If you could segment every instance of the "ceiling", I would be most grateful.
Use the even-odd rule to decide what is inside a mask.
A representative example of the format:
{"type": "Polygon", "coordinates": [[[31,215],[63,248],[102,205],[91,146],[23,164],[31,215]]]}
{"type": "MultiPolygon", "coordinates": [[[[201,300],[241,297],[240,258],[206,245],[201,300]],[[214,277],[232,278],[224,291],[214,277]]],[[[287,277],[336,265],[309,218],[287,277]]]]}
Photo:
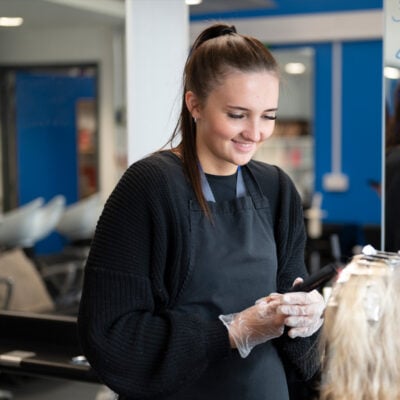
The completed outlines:
{"type": "Polygon", "coordinates": [[[115,26],[123,25],[125,10],[123,1],[119,0],[26,0],[0,0],[0,16],[16,16],[24,18],[24,23],[21,28],[27,29],[41,27],[86,26],[102,24],[106,25],[115,26]]]}
{"type": "MultiPolygon", "coordinates": [[[[24,23],[21,29],[27,29],[48,26],[46,27],[81,26],[86,26],[102,24],[118,27],[122,27],[124,23],[125,11],[125,0],[0,0],[0,16],[20,16],[24,18],[24,23]]],[[[276,5],[277,0],[203,0],[202,4],[195,6],[189,8],[191,16],[225,12],[244,9],[248,10],[273,9],[276,5]]],[[[308,65],[309,55],[304,56],[297,54],[296,61],[301,61],[307,65],[307,72],[311,69],[308,65]],[[305,58],[301,60],[298,58],[305,58]]],[[[287,57],[285,52],[281,52],[281,62],[287,62],[292,56],[292,52],[287,57]]],[[[7,28],[0,28],[0,36],[2,30],[7,28]]]]}
{"type": "MultiPolygon", "coordinates": [[[[43,26],[88,26],[99,23],[114,26],[123,26],[125,14],[125,0],[0,0],[0,16],[21,16],[25,20],[23,28],[43,26]]],[[[382,8],[382,0],[337,0],[333,1],[321,0],[310,0],[303,2],[296,0],[203,0],[201,4],[189,7],[190,16],[192,20],[200,19],[208,19],[218,15],[222,18],[239,14],[243,16],[256,15],[273,15],[314,12],[345,11],[360,9],[367,9],[382,8]]],[[[149,2],[154,0],[145,0],[149,2]]]]}
{"type": "MultiPolygon", "coordinates": [[[[102,23],[108,25],[119,25],[123,24],[124,18],[124,4],[125,0],[0,0],[0,16],[19,16],[24,18],[24,28],[34,28],[45,25],[50,26],[72,26],[87,25],[102,23]]],[[[276,7],[275,0],[205,0],[199,5],[189,7],[190,16],[245,10],[249,10],[270,9],[276,7]]]]}

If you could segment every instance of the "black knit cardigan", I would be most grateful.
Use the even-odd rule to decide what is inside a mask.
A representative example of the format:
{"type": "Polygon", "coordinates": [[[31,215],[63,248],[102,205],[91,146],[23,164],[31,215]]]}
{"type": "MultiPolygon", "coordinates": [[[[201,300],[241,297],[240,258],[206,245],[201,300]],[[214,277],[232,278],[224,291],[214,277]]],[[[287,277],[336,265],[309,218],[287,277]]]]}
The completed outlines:
{"type": "MultiPolygon", "coordinates": [[[[213,361],[232,355],[226,329],[219,320],[204,320],[195,315],[174,312],[174,304],[184,285],[189,263],[190,236],[189,201],[195,196],[184,175],[180,160],[170,152],[163,152],[148,157],[133,164],[125,173],[107,201],[98,223],[85,270],[84,285],[78,320],[80,342],[85,355],[101,380],[125,399],[161,399],[196,380],[213,361]]],[[[305,230],[300,198],[288,176],[280,169],[260,162],[252,161],[242,168],[245,182],[253,178],[268,198],[275,217],[274,225],[278,257],[277,287],[280,292],[287,290],[297,276],[306,276],[304,261],[305,230]]],[[[318,368],[315,337],[293,340],[285,335],[274,341],[286,365],[290,365],[305,379],[311,378],[318,368]]]]}

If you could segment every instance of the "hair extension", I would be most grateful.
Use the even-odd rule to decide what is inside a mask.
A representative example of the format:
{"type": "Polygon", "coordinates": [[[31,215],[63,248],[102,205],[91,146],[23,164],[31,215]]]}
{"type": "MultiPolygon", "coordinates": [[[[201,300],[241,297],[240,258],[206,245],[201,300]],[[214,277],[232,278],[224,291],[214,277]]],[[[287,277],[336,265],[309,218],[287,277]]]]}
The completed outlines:
{"type": "Polygon", "coordinates": [[[323,366],[321,386],[321,400],[393,400],[400,399],[400,342],[398,338],[398,321],[400,321],[400,308],[397,302],[397,298],[400,288],[400,267],[388,267],[383,264],[379,266],[360,266],[365,269],[364,273],[350,273],[348,279],[335,284],[331,298],[325,311],[325,321],[321,339],[323,359],[323,366]]]}

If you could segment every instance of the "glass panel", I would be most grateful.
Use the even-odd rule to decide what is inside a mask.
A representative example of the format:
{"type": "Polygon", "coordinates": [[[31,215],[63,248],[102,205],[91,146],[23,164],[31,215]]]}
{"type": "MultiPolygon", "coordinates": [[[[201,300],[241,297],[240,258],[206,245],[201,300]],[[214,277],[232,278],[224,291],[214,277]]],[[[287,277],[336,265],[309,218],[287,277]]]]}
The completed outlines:
{"type": "Polygon", "coordinates": [[[292,178],[302,198],[304,205],[309,205],[314,189],[314,161],[313,152],[314,144],[312,131],[313,117],[313,62],[314,54],[312,48],[302,47],[303,48],[277,49],[272,51],[281,67],[281,87],[278,116],[274,133],[272,137],[265,141],[256,154],[255,159],[280,166],[292,178]]]}
{"type": "Polygon", "coordinates": [[[384,236],[385,250],[390,251],[398,251],[400,248],[400,138],[400,44],[399,40],[400,34],[400,3],[395,0],[386,0],[384,5],[386,21],[385,27],[384,50],[384,77],[385,121],[384,121],[386,137],[385,138],[385,205],[384,236]]]}

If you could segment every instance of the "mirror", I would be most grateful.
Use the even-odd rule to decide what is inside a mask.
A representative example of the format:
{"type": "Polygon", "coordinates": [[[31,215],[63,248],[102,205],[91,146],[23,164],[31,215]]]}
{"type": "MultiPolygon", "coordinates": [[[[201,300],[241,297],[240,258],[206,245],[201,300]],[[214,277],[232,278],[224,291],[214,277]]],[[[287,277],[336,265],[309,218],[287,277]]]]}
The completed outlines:
{"type": "Polygon", "coordinates": [[[384,81],[385,119],[384,123],[385,129],[385,152],[384,156],[385,162],[384,197],[385,201],[384,216],[384,236],[385,250],[390,251],[396,251],[400,250],[400,209],[399,205],[400,197],[400,46],[398,38],[400,37],[400,5],[398,1],[394,0],[384,0],[385,18],[384,55],[384,81]]]}
{"type": "Polygon", "coordinates": [[[126,164],[124,106],[124,49],[125,7],[123,2],[111,1],[106,5],[90,1],[75,2],[52,0],[0,0],[0,16],[23,17],[23,25],[16,27],[0,27],[0,115],[1,181],[0,194],[2,215],[0,219],[0,302],[3,307],[14,311],[76,314],[84,260],[88,250],[89,238],[82,233],[72,235],[72,222],[94,226],[99,214],[88,220],[88,211],[77,219],[78,204],[97,211],[101,206],[102,192],[109,193],[126,164]],[[58,217],[55,233],[44,237],[46,224],[55,222],[58,217]],[[30,220],[30,224],[18,224],[23,220],[30,220]]]}

